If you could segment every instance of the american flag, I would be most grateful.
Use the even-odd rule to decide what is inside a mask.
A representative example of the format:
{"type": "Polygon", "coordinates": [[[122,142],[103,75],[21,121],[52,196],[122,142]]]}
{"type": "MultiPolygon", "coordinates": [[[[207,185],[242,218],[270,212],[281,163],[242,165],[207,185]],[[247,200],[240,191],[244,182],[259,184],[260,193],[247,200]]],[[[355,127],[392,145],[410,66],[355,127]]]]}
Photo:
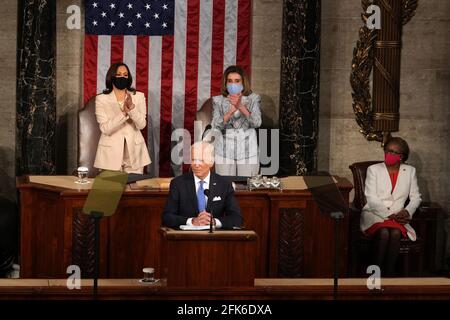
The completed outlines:
{"type": "Polygon", "coordinates": [[[221,79],[224,69],[235,64],[243,67],[249,74],[250,68],[251,14],[252,8],[251,0],[140,0],[136,1],[108,0],[85,0],[84,82],[84,103],[105,89],[105,77],[110,64],[119,61],[125,62],[129,67],[134,79],[133,86],[146,95],[148,110],[148,125],[142,132],[147,139],[152,163],[149,171],[159,176],[171,176],[170,154],[171,150],[171,134],[173,129],[182,128],[188,129],[193,140],[195,113],[209,97],[220,94],[221,90],[221,79]]]}

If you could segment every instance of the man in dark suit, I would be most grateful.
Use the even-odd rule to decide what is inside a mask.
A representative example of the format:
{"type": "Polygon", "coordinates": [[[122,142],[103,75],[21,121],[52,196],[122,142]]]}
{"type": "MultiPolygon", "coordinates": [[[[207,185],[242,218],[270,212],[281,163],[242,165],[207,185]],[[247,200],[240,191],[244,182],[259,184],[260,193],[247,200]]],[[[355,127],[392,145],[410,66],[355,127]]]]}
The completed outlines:
{"type": "Polygon", "coordinates": [[[213,222],[214,228],[231,229],[234,227],[241,227],[242,223],[242,217],[239,206],[235,197],[233,188],[231,182],[220,176],[210,171],[214,163],[214,150],[211,144],[204,142],[198,142],[191,146],[191,166],[192,172],[186,173],[173,179],[170,185],[170,189],[165,208],[162,214],[162,224],[168,227],[177,228],[181,225],[206,226],[210,226],[211,213],[211,209],[213,209],[214,218],[213,222]],[[209,197],[205,197],[205,189],[209,189],[209,197]]]}

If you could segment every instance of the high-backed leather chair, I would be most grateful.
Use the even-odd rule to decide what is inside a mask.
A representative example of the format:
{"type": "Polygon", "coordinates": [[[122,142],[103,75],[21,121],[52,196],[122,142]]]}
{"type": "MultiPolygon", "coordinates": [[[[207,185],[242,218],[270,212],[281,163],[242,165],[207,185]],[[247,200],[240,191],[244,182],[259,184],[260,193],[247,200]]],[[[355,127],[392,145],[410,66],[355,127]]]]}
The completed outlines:
{"type": "Polygon", "coordinates": [[[213,115],[213,103],[212,98],[208,98],[203,104],[196,114],[196,121],[201,121],[202,125],[202,136],[205,132],[205,131],[210,124],[211,126],[213,115]]]}
{"type": "Polygon", "coordinates": [[[357,162],[349,166],[349,167],[352,172],[354,183],[354,187],[355,195],[354,200],[352,204],[354,209],[361,211],[367,202],[364,191],[367,168],[372,165],[382,161],[366,161],[364,162],[357,162]]]}
{"type": "MultiPolygon", "coordinates": [[[[350,229],[349,242],[350,251],[349,260],[351,276],[359,276],[366,275],[366,267],[371,264],[372,250],[372,240],[361,232],[360,227],[360,217],[362,209],[367,202],[364,191],[367,168],[371,165],[382,162],[380,161],[367,161],[363,162],[356,162],[349,166],[353,176],[355,195],[354,200],[350,207],[350,229]]],[[[411,274],[410,269],[415,269],[416,276],[423,271],[423,239],[420,233],[421,228],[418,224],[419,216],[422,211],[418,209],[413,218],[411,224],[416,229],[417,239],[414,243],[407,238],[402,238],[401,241],[399,257],[400,269],[399,276],[406,276],[411,274]],[[410,268],[410,260],[414,261],[415,268],[410,268]]]]}
{"type": "Polygon", "coordinates": [[[95,159],[98,143],[101,133],[95,114],[95,96],[89,100],[78,113],[78,165],[86,167],[89,169],[89,177],[94,177],[98,174],[99,170],[93,167],[95,159]]]}

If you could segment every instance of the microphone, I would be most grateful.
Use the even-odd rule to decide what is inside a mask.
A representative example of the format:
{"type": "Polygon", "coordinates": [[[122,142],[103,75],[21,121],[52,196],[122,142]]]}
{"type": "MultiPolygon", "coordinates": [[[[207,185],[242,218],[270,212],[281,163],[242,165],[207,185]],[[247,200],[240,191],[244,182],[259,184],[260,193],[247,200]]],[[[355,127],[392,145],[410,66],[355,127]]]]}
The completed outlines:
{"type": "Polygon", "coordinates": [[[202,140],[211,144],[214,144],[215,140],[216,140],[217,130],[215,130],[213,131],[211,124],[208,124],[205,129],[202,135],[202,140]]]}
{"type": "Polygon", "coordinates": [[[211,124],[208,124],[205,128],[202,134],[202,140],[205,138],[209,130],[213,129],[212,128],[211,124]]]}
{"type": "MultiPolygon", "coordinates": [[[[209,233],[213,233],[213,219],[214,219],[212,207],[213,207],[213,203],[211,200],[211,205],[210,207],[211,211],[210,226],[209,233]]],[[[205,189],[204,192],[204,194],[209,200],[210,196],[210,191],[209,189],[205,189]]]]}

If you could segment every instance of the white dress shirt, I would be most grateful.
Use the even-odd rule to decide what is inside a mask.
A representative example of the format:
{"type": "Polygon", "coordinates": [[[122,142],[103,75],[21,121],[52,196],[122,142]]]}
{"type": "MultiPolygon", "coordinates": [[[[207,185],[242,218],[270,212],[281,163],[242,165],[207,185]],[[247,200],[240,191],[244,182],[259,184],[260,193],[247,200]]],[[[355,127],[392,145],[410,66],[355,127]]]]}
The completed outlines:
{"type": "MultiPolygon", "coordinates": [[[[208,172],[208,175],[203,179],[204,183],[203,184],[203,188],[204,190],[209,189],[210,181],[210,172],[208,172]]],[[[203,181],[194,174],[194,175],[195,190],[196,196],[200,185],[200,181],[203,181]]],[[[218,229],[222,227],[221,221],[215,218],[215,228],[218,229]]],[[[191,226],[193,226],[192,221],[193,218],[188,218],[186,225],[191,226]]],[[[205,194],[205,204],[207,204],[208,200],[208,198],[205,194]]]]}

